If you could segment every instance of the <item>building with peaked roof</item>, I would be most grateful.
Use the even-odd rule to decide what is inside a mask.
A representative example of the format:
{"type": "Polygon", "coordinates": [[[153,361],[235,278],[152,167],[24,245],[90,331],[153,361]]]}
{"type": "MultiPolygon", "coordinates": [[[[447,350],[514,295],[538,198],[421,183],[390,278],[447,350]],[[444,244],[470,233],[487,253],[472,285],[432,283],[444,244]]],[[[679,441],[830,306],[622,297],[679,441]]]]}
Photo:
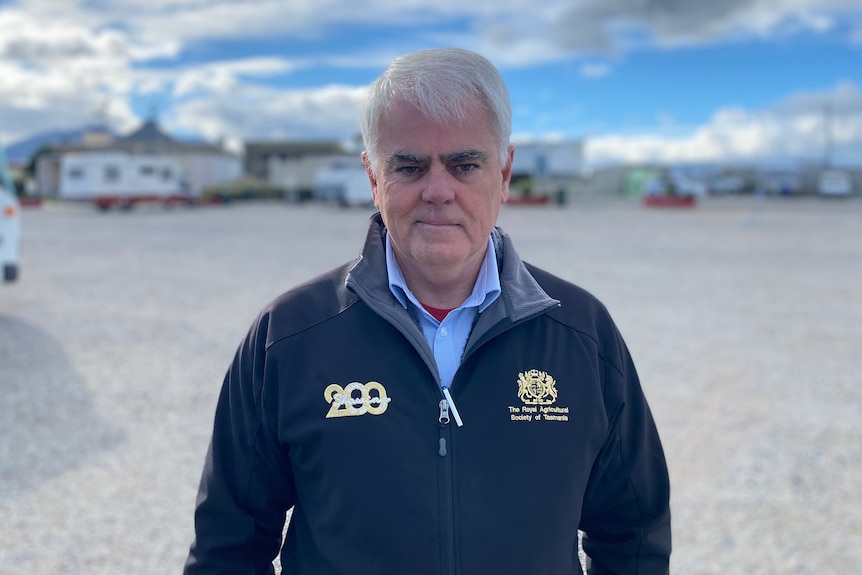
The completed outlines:
{"type": "Polygon", "coordinates": [[[161,130],[155,119],[150,118],[135,131],[119,139],[118,143],[122,143],[131,145],[152,146],[156,147],[173,146],[178,142],[161,130]]]}
{"type": "MultiPolygon", "coordinates": [[[[44,197],[63,197],[67,188],[74,189],[83,194],[87,189],[104,190],[140,179],[125,177],[129,171],[149,170],[152,164],[177,165],[176,172],[171,176],[177,178],[181,188],[192,197],[199,197],[204,189],[236,179],[242,172],[242,162],[239,156],[220,147],[206,142],[183,141],[174,138],[162,130],[156,119],[150,118],[134,131],[120,138],[82,138],[80,143],[61,145],[43,153],[37,158],[35,172],[38,194],[44,197]]],[[[119,193],[127,192],[118,188],[119,193]]]]}

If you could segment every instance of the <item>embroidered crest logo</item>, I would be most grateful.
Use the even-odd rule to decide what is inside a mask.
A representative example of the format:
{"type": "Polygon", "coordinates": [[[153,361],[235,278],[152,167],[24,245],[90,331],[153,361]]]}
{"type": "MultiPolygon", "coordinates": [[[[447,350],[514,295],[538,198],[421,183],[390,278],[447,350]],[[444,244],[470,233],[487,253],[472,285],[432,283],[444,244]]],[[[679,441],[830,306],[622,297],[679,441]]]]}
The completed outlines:
{"type": "Polygon", "coordinates": [[[388,396],[385,388],[378,382],[372,381],[364,384],[357,382],[353,382],[344,387],[335,383],[328,385],[324,392],[324,398],[331,406],[325,418],[332,418],[348,416],[359,416],[368,413],[375,415],[380,415],[386,411],[391,400],[388,396]]]}
{"type": "Polygon", "coordinates": [[[518,395],[525,405],[549,405],[554,403],[557,398],[557,391],[554,378],[546,372],[534,369],[518,374],[518,382],[519,388],[518,395]]]}

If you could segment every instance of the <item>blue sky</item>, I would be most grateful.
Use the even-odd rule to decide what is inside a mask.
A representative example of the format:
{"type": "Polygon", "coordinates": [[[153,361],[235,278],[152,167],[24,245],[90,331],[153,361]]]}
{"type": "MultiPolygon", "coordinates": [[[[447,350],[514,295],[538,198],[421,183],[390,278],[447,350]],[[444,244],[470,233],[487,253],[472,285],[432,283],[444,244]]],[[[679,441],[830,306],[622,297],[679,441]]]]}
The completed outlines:
{"type": "Polygon", "coordinates": [[[0,140],[8,144],[42,131],[78,127],[101,119],[120,132],[129,131],[155,110],[163,126],[176,135],[222,141],[239,150],[243,141],[279,139],[348,139],[358,132],[358,116],[367,86],[397,54],[430,47],[455,46],[476,50],[498,64],[512,95],[514,141],[586,138],[588,159],[595,164],[617,161],[821,161],[829,137],[835,163],[862,165],[862,8],[857,0],[593,0],[477,0],[467,3],[444,0],[368,0],[359,8],[354,0],[229,1],[177,0],[93,0],[78,3],[59,0],[0,0],[0,140]]]}

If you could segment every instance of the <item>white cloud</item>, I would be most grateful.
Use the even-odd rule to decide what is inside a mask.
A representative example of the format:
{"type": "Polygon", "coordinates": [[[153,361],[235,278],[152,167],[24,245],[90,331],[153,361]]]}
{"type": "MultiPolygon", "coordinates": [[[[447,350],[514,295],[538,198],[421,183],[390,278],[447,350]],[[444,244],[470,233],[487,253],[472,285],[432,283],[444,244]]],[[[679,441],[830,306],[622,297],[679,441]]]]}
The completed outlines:
{"type": "Polygon", "coordinates": [[[173,95],[179,97],[183,97],[200,92],[208,92],[216,94],[225,94],[240,86],[244,78],[255,77],[269,77],[289,72],[300,66],[296,63],[281,58],[267,57],[258,57],[247,59],[210,63],[192,68],[188,68],[171,74],[173,78],[173,95]]]}
{"type": "Polygon", "coordinates": [[[119,126],[127,126],[132,119],[126,95],[130,86],[128,41],[120,32],[108,30],[92,32],[86,26],[57,21],[39,22],[31,15],[18,11],[0,9],[0,125],[3,140],[7,142],[39,130],[75,127],[95,120],[102,110],[107,109],[110,121],[119,126]]]}
{"type": "Polygon", "coordinates": [[[693,3],[676,0],[580,0],[548,0],[538,4],[530,0],[475,0],[471,2],[416,0],[371,0],[359,6],[351,0],[261,0],[227,1],[174,0],[105,0],[86,3],[69,3],[58,0],[22,0],[15,9],[0,8],[0,12],[30,16],[45,27],[79,27],[89,30],[119,30],[130,39],[128,49],[135,58],[168,57],[175,55],[185,46],[195,41],[263,37],[320,38],[337,26],[370,24],[404,27],[418,12],[429,29],[439,22],[465,23],[458,35],[426,36],[428,40],[445,39],[455,44],[480,48],[483,53],[498,54],[505,63],[525,64],[584,53],[607,53],[626,50],[630,31],[639,30],[660,45],[694,44],[711,42],[739,34],[761,36],[778,33],[789,27],[822,31],[830,29],[840,14],[858,10],[858,0],[701,0],[693,3]]]}
{"type": "MultiPolygon", "coordinates": [[[[593,54],[619,54],[633,48],[635,38],[664,46],[713,42],[729,37],[786,34],[793,29],[821,31],[833,29],[840,14],[858,10],[858,0],[706,0],[688,3],[677,0],[549,0],[538,4],[532,0],[475,0],[471,2],[416,0],[369,0],[360,7],[352,0],[257,0],[235,1],[174,0],[95,0],[85,3],[62,0],[20,0],[12,5],[0,5],[0,134],[6,143],[33,132],[79,125],[94,120],[100,112],[119,130],[128,130],[136,120],[131,110],[134,99],[159,98],[161,113],[174,128],[211,137],[251,138],[355,132],[362,86],[323,87],[301,90],[273,87],[299,68],[320,65],[348,68],[381,67],[404,49],[370,43],[347,53],[307,54],[298,60],[275,55],[226,59],[223,52],[192,66],[181,58],[198,47],[223,40],[324,38],[338,27],[366,24],[401,29],[418,13],[428,25],[408,49],[441,45],[459,45],[479,51],[501,66],[526,66],[593,54]],[[436,23],[462,23],[454,29],[436,23]]],[[[768,129],[764,114],[749,113],[730,134],[726,113],[718,113],[706,127],[683,136],[607,135],[594,142],[597,156],[643,157],[647,155],[710,156],[729,150],[761,150],[783,126],[768,129]],[[745,124],[756,116],[760,129],[752,132],[745,124]]],[[[601,60],[589,59],[580,67],[583,75],[598,79],[611,71],[601,60]]],[[[807,129],[802,121],[795,130],[807,129]]]]}
{"type": "Polygon", "coordinates": [[[610,67],[607,63],[593,62],[586,62],[581,67],[581,73],[584,77],[591,78],[599,78],[607,76],[610,72],[610,67]]]}
{"type": "Polygon", "coordinates": [[[166,126],[177,131],[199,132],[212,141],[224,137],[250,140],[281,139],[313,139],[322,138],[343,139],[351,137],[359,132],[359,114],[368,89],[337,85],[332,85],[314,89],[286,91],[257,86],[243,86],[232,92],[215,98],[199,99],[178,105],[167,119],[166,126]]]}
{"type": "Polygon", "coordinates": [[[841,83],[828,92],[799,94],[772,108],[760,111],[726,109],[716,112],[707,124],[681,132],[677,130],[671,133],[660,128],[635,134],[621,133],[598,135],[588,138],[587,159],[594,165],[621,162],[633,163],[654,162],[710,162],[784,159],[792,161],[819,162],[830,152],[835,162],[859,164],[862,156],[862,91],[852,83],[841,83]]]}

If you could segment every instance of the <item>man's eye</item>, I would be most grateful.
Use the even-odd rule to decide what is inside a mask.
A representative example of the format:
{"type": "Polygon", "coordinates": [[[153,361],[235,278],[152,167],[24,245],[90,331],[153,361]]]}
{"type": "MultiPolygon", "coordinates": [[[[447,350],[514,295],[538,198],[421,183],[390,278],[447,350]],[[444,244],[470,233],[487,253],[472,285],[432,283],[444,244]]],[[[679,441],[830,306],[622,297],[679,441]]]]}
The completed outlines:
{"type": "Polygon", "coordinates": [[[414,175],[419,173],[420,168],[417,166],[402,166],[398,168],[398,172],[407,175],[414,175]]]}
{"type": "Polygon", "coordinates": [[[473,171],[477,168],[477,164],[460,164],[455,167],[456,172],[460,174],[465,174],[469,173],[473,171]]]}

